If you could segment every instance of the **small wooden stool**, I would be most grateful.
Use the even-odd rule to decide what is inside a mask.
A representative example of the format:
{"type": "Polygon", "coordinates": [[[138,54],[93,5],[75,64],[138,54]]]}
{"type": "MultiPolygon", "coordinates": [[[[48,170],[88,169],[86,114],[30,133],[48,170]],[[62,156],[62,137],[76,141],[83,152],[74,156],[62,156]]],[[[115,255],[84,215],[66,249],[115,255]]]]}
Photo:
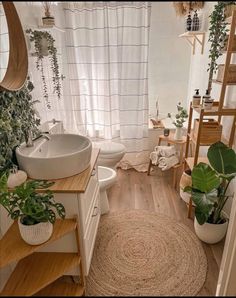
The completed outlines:
{"type": "MultiPolygon", "coordinates": [[[[177,182],[176,172],[179,167],[181,167],[183,168],[184,162],[184,156],[186,141],[186,136],[184,136],[183,135],[182,140],[175,140],[174,138],[174,134],[172,133],[168,136],[160,135],[158,141],[158,146],[162,145],[161,144],[161,142],[165,141],[169,147],[171,145],[169,144],[180,145],[180,158],[179,163],[172,167],[173,171],[173,186],[176,190],[177,186],[176,184],[177,182]]],[[[147,175],[150,175],[151,167],[156,165],[153,165],[151,159],[150,160],[147,175]]]]}

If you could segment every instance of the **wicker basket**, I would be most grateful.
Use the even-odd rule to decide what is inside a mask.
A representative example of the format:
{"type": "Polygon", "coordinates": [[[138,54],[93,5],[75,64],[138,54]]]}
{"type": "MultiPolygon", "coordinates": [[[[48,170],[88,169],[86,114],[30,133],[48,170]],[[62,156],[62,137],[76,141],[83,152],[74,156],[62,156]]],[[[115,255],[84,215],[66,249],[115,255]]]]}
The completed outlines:
{"type": "Polygon", "coordinates": [[[231,5],[226,5],[225,7],[225,11],[224,11],[226,19],[227,18],[229,17],[232,16],[233,11],[236,10],[236,5],[234,4],[229,4],[231,5]]]}
{"type": "MultiPolygon", "coordinates": [[[[214,143],[221,140],[222,132],[222,125],[217,121],[213,119],[204,119],[202,123],[201,131],[200,136],[200,143],[203,144],[209,144],[214,143]]],[[[194,123],[193,132],[193,136],[195,140],[197,137],[199,125],[199,119],[195,119],[194,123]]]]}
{"type": "MultiPolygon", "coordinates": [[[[228,70],[228,74],[227,83],[236,83],[236,65],[232,64],[230,64],[228,70]]],[[[219,64],[218,67],[218,71],[216,80],[221,82],[223,81],[224,69],[224,64],[219,64]]]]}

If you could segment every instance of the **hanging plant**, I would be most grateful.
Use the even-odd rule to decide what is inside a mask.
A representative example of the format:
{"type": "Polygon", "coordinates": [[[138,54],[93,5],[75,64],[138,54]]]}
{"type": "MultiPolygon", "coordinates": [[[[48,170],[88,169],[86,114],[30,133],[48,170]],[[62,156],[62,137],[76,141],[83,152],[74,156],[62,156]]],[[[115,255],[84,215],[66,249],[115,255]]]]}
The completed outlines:
{"type": "Polygon", "coordinates": [[[210,15],[210,20],[209,37],[208,41],[210,42],[210,46],[209,55],[210,61],[208,65],[210,67],[206,70],[209,71],[208,88],[210,94],[212,88],[212,84],[213,74],[217,72],[218,66],[217,62],[218,58],[222,55],[222,50],[224,49],[226,40],[227,38],[227,33],[230,29],[227,29],[227,24],[225,21],[225,16],[224,11],[226,3],[221,1],[219,1],[214,7],[213,11],[210,15]]]}
{"type": "Polygon", "coordinates": [[[16,147],[23,142],[27,140],[29,131],[31,131],[34,137],[38,135],[39,131],[38,127],[40,124],[40,119],[36,110],[35,109],[35,103],[38,102],[33,100],[31,93],[34,87],[32,83],[28,78],[23,88],[17,91],[4,91],[0,92],[0,177],[3,172],[7,171],[12,168],[13,165],[17,163],[14,152],[16,147]]]}
{"type": "Polygon", "coordinates": [[[57,50],[55,46],[55,41],[51,34],[47,31],[41,31],[37,30],[27,29],[26,31],[29,35],[30,41],[34,43],[35,50],[35,54],[37,58],[36,63],[36,68],[41,72],[41,76],[43,84],[43,93],[48,109],[50,109],[51,105],[49,99],[48,91],[44,69],[44,65],[43,61],[45,56],[49,56],[50,64],[52,72],[53,85],[54,89],[53,92],[57,94],[59,100],[61,97],[61,82],[64,78],[64,76],[60,75],[58,62],[57,55],[57,50]]]}

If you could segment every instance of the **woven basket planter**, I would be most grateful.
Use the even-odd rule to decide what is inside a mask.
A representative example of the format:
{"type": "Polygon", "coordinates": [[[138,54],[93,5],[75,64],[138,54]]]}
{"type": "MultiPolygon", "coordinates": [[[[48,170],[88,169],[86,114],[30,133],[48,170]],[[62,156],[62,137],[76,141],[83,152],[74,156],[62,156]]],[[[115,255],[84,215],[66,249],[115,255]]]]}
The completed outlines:
{"type": "Polygon", "coordinates": [[[45,242],[51,237],[53,230],[53,224],[49,222],[41,222],[37,224],[33,225],[25,225],[20,222],[20,218],[19,217],[18,224],[20,233],[23,240],[27,243],[31,245],[37,245],[41,244],[45,242]]]}
{"type": "MultiPolygon", "coordinates": [[[[192,186],[192,178],[190,174],[189,175],[188,171],[184,171],[180,179],[180,184],[179,182],[180,190],[180,196],[183,200],[184,201],[185,201],[188,205],[191,197],[191,194],[190,194],[186,192],[184,192],[184,188],[187,186],[192,186]]],[[[192,202],[193,206],[195,206],[194,202],[192,202]]]]}

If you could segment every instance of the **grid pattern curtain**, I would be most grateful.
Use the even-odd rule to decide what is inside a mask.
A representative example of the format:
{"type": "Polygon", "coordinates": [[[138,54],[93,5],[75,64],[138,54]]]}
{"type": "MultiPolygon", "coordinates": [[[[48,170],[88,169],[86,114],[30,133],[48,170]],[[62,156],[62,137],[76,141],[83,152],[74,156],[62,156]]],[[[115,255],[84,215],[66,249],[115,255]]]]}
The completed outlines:
{"type": "Polygon", "coordinates": [[[5,74],[7,67],[9,55],[9,43],[8,28],[6,18],[3,7],[0,2],[0,81],[2,80],[5,74]]]}
{"type": "Polygon", "coordinates": [[[150,15],[151,2],[111,2],[69,2],[64,4],[66,37],[66,48],[68,63],[68,73],[69,85],[66,93],[70,92],[70,97],[74,107],[76,115],[78,132],[87,135],[95,140],[106,140],[119,141],[126,146],[127,153],[120,164],[122,168],[134,168],[140,171],[146,171],[149,159],[148,142],[148,58],[150,15]]]}

